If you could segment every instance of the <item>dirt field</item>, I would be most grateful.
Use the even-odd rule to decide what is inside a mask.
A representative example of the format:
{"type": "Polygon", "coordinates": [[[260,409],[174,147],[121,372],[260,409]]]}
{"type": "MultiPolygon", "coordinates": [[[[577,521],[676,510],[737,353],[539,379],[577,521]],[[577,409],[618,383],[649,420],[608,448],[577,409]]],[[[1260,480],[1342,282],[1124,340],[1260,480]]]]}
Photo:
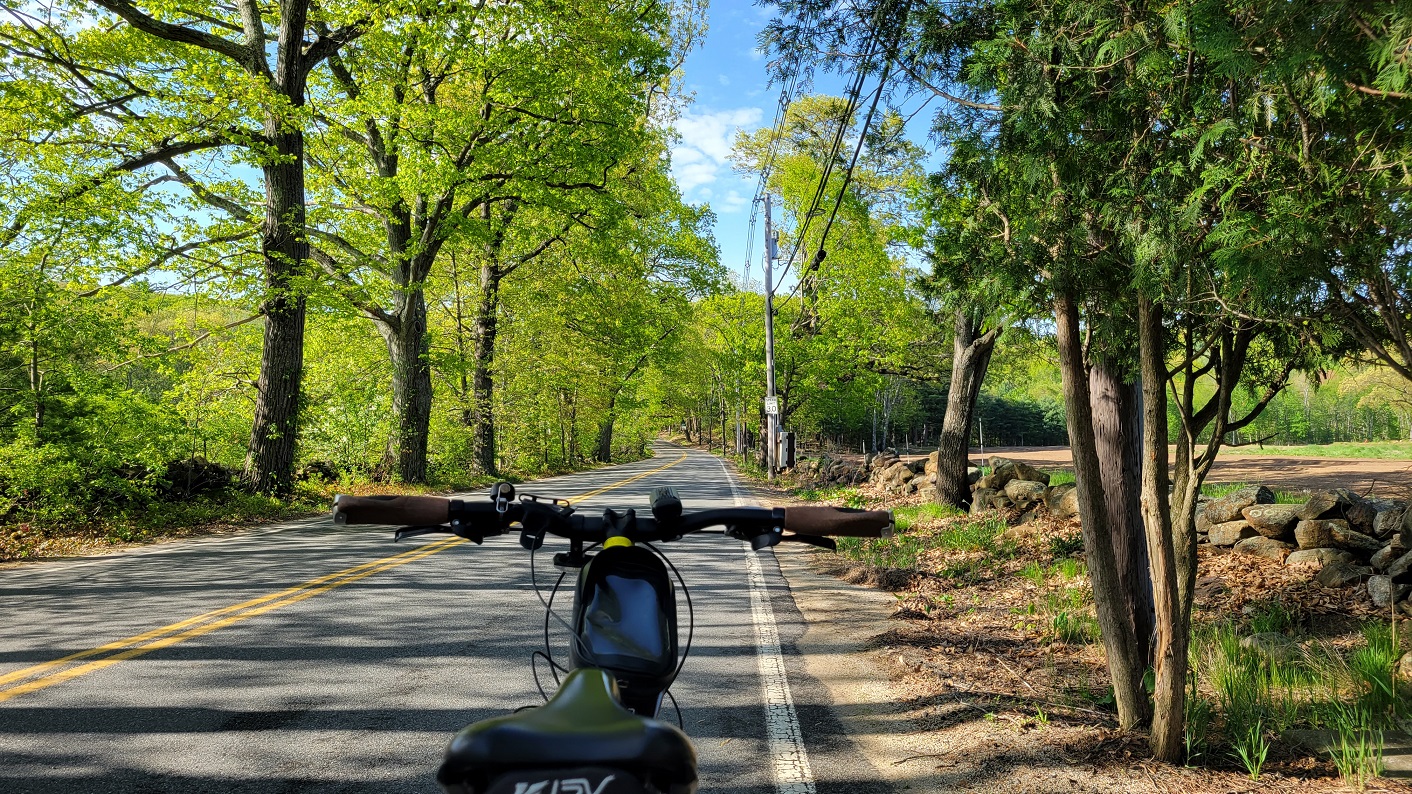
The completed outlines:
{"type": "MultiPolygon", "coordinates": [[[[1390,497],[1412,495],[1412,461],[1347,458],[1287,457],[1222,451],[1207,481],[1215,483],[1244,482],[1291,490],[1344,487],[1361,494],[1390,497]]],[[[1022,460],[1041,468],[1072,468],[1072,461],[1069,449],[1065,447],[1022,447],[987,450],[987,454],[1022,460]]]]}
{"type": "MultiPolygon", "coordinates": [[[[1266,485],[1273,488],[1287,490],[1331,488],[1344,487],[1364,495],[1394,498],[1412,498],[1412,460],[1298,457],[1222,451],[1207,482],[1216,483],[1240,482],[1266,485]]],[[[986,457],[997,456],[1025,461],[1042,469],[1072,469],[1072,458],[1068,447],[1003,447],[986,449],[986,457]]],[[[981,456],[978,450],[971,449],[972,460],[980,461],[981,456]]],[[[923,456],[914,454],[903,458],[910,461],[923,456]]]]}

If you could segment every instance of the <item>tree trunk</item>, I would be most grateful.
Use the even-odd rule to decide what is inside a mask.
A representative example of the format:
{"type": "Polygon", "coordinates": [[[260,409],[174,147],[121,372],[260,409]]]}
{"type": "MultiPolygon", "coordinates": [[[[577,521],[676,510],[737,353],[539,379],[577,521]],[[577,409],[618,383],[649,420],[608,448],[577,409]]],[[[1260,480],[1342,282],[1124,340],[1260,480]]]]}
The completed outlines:
{"type": "Polygon", "coordinates": [[[498,293],[500,273],[495,261],[487,259],[481,265],[480,298],[475,317],[474,372],[472,380],[472,403],[469,414],[469,422],[473,435],[473,462],[480,472],[487,474],[497,474],[493,404],[493,363],[498,324],[498,293]]]}
{"type": "MultiPolygon", "coordinates": [[[[296,285],[308,256],[308,244],[304,234],[305,212],[304,145],[302,131],[289,128],[281,118],[273,117],[266,120],[266,133],[273,144],[278,157],[264,167],[266,214],[262,234],[266,295],[262,308],[265,316],[263,347],[251,439],[245,464],[245,479],[256,492],[284,495],[292,489],[300,404],[305,320],[305,297],[296,285]]],[[[289,95],[302,100],[304,87],[289,95]]]]}
{"type": "Polygon", "coordinates": [[[393,410],[396,424],[385,455],[385,461],[400,481],[411,483],[425,482],[427,475],[427,454],[432,395],[431,369],[428,357],[427,312],[423,290],[418,286],[404,288],[394,293],[394,323],[378,320],[376,324],[387,345],[392,369],[393,410]]]}
{"type": "Polygon", "coordinates": [[[1139,304],[1140,367],[1143,396],[1143,439],[1141,512],[1148,544],[1155,615],[1154,708],[1150,742],[1155,758],[1171,763],[1183,761],[1185,692],[1188,662],[1189,617],[1181,612],[1170,501],[1168,491],[1166,353],[1161,306],[1140,296],[1139,304]]]}
{"type": "Polygon", "coordinates": [[[615,417],[614,413],[616,394],[609,399],[607,412],[599,427],[595,456],[596,461],[606,463],[611,463],[612,443],[615,417]]]}
{"type": "Polygon", "coordinates": [[[1140,402],[1137,384],[1125,383],[1113,367],[1096,361],[1090,369],[1091,408],[1106,507],[1120,586],[1137,645],[1138,658],[1145,664],[1149,663],[1154,625],[1152,587],[1140,500],[1143,442],[1140,427],[1140,402]]]}
{"type": "Polygon", "coordinates": [[[1101,472],[1095,440],[1087,373],[1084,361],[1077,306],[1071,295],[1061,292],[1055,298],[1056,333],[1067,424],[1073,457],[1086,560],[1093,587],[1096,610],[1114,689],[1120,727],[1128,730],[1143,722],[1146,715],[1146,697],[1142,684],[1144,665],[1138,655],[1132,628],[1127,619],[1127,607],[1121,591],[1108,522],[1101,472]]]}
{"type": "Polygon", "coordinates": [[[973,319],[971,311],[957,308],[955,315],[954,350],[949,392],[939,443],[937,485],[941,502],[963,508],[970,504],[971,494],[967,472],[969,461],[969,445],[976,404],[1000,330],[995,327],[981,334],[982,323],[973,319]]]}

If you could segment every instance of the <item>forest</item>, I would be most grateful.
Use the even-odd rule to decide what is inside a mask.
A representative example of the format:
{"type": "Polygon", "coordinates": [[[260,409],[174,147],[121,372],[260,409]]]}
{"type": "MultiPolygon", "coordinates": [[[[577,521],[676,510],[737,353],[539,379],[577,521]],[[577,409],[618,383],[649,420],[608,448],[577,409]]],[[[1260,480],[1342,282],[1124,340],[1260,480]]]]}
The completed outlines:
{"type": "MultiPolygon", "coordinates": [[[[217,14],[103,3],[8,4],[3,28],[4,208],[0,493],[8,520],[79,520],[172,491],[173,479],[219,468],[252,491],[283,497],[309,478],[449,486],[506,473],[527,475],[642,454],[647,438],[678,424],[731,451],[760,447],[764,305],[759,282],[720,262],[711,207],[686,205],[669,175],[674,120],[690,100],[680,89],[680,63],[706,32],[704,4],[399,5],[308,7],[293,15],[242,2],[217,14]]],[[[1228,330],[1241,364],[1227,378],[1228,442],[1287,444],[1412,438],[1405,255],[1400,238],[1402,66],[1396,5],[1371,23],[1357,12],[1325,11],[1311,39],[1287,41],[1278,53],[1254,42],[1281,22],[1276,10],[1202,3],[1180,13],[1120,4],[1103,11],[1020,3],[843,5],[786,2],[762,37],[783,85],[794,85],[786,63],[877,79],[874,98],[795,92],[772,126],[738,134],[731,162],[779,198],[781,242],[798,271],[776,308],[782,421],[808,445],[846,450],[936,445],[948,413],[971,445],[1067,444],[1058,329],[1048,306],[1066,256],[1087,287],[1073,298],[1090,362],[1109,356],[1118,382],[1137,340],[1128,332],[1103,343],[1096,308],[1137,276],[1191,281],[1181,288],[1218,325],[1182,332],[1197,356],[1228,330]],[[930,137],[918,141],[895,106],[919,94],[936,99],[930,137]],[[1025,61],[1000,21],[1044,35],[1052,63],[1025,61]],[[1334,45],[1361,58],[1325,75],[1334,45]],[[877,35],[852,41],[843,21],[859,18],[877,35]],[[1146,126],[1110,127],[1145,102],[1146,126]],[[939,171],[926,166],[938,147],[950,152],[939,171]],[[1051,206],[1031,205],[1042,182],[1051,206]],[[1189,106],[1170,104],[1177,85],[1189,106]]],[[[1203,399],[1224,385],[1215,369],[1192,369],[1192,395],[1203,399]]],[[[1169,441],[1176,443],[1181,411],[1169,404],[1169,441]]]]}

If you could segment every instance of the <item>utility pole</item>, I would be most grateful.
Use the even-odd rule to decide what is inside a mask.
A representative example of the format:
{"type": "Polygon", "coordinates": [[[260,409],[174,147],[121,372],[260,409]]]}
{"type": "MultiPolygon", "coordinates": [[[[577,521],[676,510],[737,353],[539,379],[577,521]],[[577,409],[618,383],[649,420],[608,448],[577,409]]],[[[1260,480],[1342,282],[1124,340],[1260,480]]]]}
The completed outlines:
{"type": "Polygon", "coordinates": [[[765,298],[765,345],[767,388],[766,405],[766,458],[768,478],[775,479],[778,460],[778,406],[774,363],[773,298],[772,266],[777,245],[772,225],[772,211],[771,195],[767,192],[764,196],[765,243],[764,274],[765,298]]]}

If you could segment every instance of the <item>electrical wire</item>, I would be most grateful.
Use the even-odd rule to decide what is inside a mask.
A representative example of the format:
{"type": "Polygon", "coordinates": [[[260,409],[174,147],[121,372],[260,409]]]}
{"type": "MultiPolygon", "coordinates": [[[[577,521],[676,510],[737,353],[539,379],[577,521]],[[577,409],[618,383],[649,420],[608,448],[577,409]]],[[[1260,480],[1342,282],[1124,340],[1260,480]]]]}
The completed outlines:
{"type": "MultiPolygon", "coordinates": [[[[814,217],[821,213],[821,204],[827,193],[828,183],[851,121],[857,110],[859,97],[867,75],[871,70],[871,62],[876,55],[879,42],[878,31],[884,6],[878,6],[869,22],[865,47],[851,84],[845,96],[845,107],[838,120],[838,125],[828,154],[821,165],[820,177],[809,206],[803,214],[803,219],[793,247],[781,273],[781,280],[787,275],[801,249],[806,246],[808,230],[814,217]]],[[[860,139],[866,132],[866,126],[860,133],[860,139]]]]}
{"type": "MultiPolygon", "coordinates": [[[[824,251],[827,238],[848,190],[869,129],[879,103],[886,87],[896,55],[897,45],[901,35],[901,29],[911,9],[910,0],[903,10],[903,22],[897,26],[897,33],[887,47],[887,54],[878,84],[873,94],[869,108],[859,132],[856,144],[848,166],[844,173],[843,181],[833,205],[816,249],[820,254],[824,251]]],[[[798,293],[808,275],[819,266],[820,261],[817,253],[813,262],[802,266],[804,270],[790,293],[781,304],[781,310],[798,293]]],[[[791,259],[786,265],[785,273],[804,240],[810,218],[806,218],[804,229],[796,240],[795,250],[791,252],[791,259]]],[[[866,58],[860,65],[857,74],[860,85],[868,69],[866,58]]],[[[828,171],[820,181],[820,190],[823,190],[828,171]]],[[[879,6],[874,22],[881,18],[882,6],[879,6]]],[[[840,124],[840,133],[846,124],[846,120],[840,124]]]]}

